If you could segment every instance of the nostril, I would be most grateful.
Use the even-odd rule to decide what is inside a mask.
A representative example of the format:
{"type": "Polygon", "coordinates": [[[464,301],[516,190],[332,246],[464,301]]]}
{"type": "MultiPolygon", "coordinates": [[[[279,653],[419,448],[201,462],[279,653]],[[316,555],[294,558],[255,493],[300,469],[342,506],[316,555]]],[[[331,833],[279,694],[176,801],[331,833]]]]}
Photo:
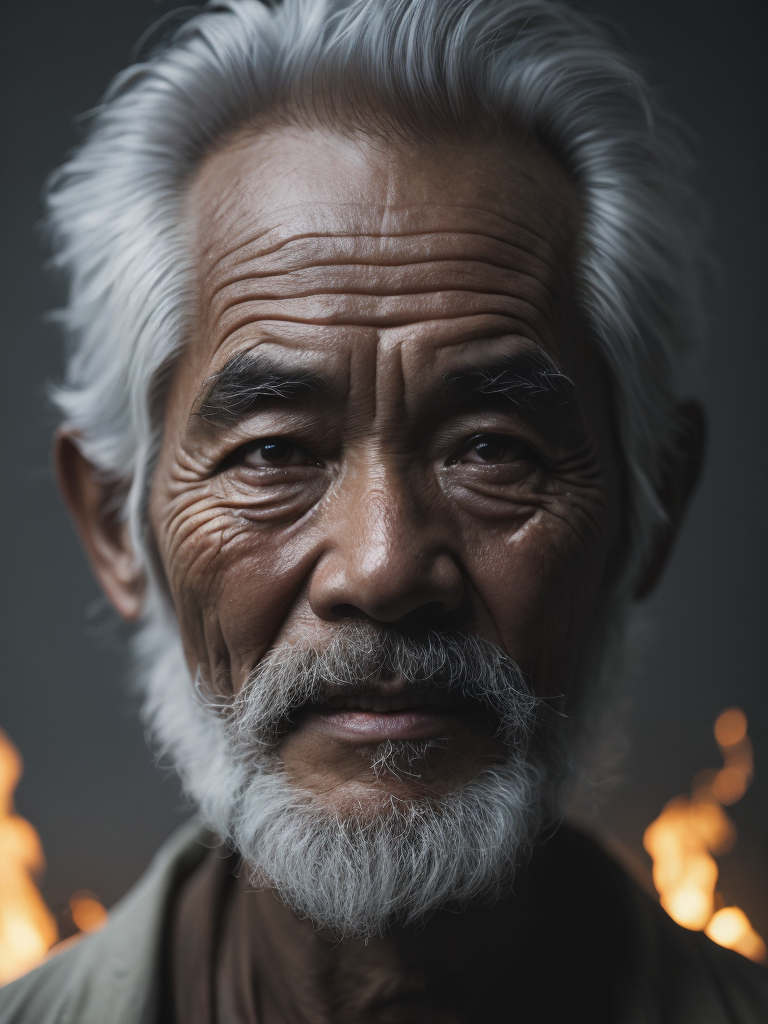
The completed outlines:
{"type": "Polygon", "coordinates": [[[410,614],[417,616],[420,619],[428,619],[432,617],[438,618],[443,617],[447,613],[455,609],[452,603],[440,601],[434,601],[423,605],[415,612],[410,614]]]}
{"type": "Polygon", "coordinates": [[[341,603],[334,605],[328,618],[335,622],[350,621],[381,622],[391,626],[395,625],[400,629],[416,632],[445,628],[444,623],[448,615],[455,609],[442,602],[434,601],[414,609],[395,619],[390,616],[377,617],[375,613],[367,612],[350,603],[341,603]]]}
{"type": "Polygon", "coordinates": [[[370,620],[370,616],[352,604],[346,603],[341,603],[333,606],[331,612],[331,616],[334,621],[350,620],[355,621],[363,619],[370,620]]]}
{"type": "Polygon", "coordinates": [[[364,620],[386,623],[398,623],[413,615],[423,618],[442,618],[455,611],[464,597],[464,580],[458,560],[447,552],[414,549],[392,557],[373,571],[356,556],[354,546],[351,552],[340,543],[317,562],[309,584],[309,603],[314,613],[327,621],[364,620]]]}
{"type": "Polygon", "coordinates": [[[424,634],[435,631],[441,632],[451,627],[448,625],[449,617],[452,621],[455,616],[448,614],[454,612],[453,608],[441,602],[430,602],[404,615],[396,621],[396,626],[399,631],[404,631],[410,634],[424,634]]]}

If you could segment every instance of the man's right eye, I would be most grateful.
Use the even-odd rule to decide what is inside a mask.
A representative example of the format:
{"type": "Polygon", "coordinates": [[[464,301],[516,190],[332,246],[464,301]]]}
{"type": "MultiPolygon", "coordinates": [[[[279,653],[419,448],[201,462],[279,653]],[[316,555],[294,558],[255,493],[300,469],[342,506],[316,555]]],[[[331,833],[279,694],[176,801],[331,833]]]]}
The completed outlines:
{"type": "Polygon", "coordinates": [[[238,456],[237,461],[243,465],[256,468],[284,468],[296,466],[319,466],[320,462],[310,451],[297,443],[279,438],[258,441],[238,450],[238,456]]]}

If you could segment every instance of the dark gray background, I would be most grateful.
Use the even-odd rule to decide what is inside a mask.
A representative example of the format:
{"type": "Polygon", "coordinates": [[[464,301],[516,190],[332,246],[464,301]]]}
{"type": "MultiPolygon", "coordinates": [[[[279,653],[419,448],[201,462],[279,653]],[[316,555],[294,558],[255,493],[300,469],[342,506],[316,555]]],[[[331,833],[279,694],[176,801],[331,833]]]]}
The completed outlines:
{"type": "MultiPolygon", "coordinates": [[[[42,182],[76,139],[75,116],[95,104],[111,76],[129,61],[134,41],[173,4],[151,0],[40,0],[9,5],[2,16],[3,144],[2,394],[3,570],[1,724],[23,752],[27,770],[17,793],[18,808],[40,830],[49,862],[44,894],[57,909],[76,888],[92,888],[110,905],[135,880],[158,845],[184,814],[175,781],[152,766],[125,686],[124,636],[98,596],[52,484],[48,451],[53,418],[43,400],[44,382],[58,373],[62,361],[55,331],[42,317],[58,300],[54,285],[41,274],[42,246],[36,227],[42,182]]],[[[763,644],[766,614],[766,348],[765,344],[766,220],[765,55],[760,0],[585,0],[580,5],[617,23],[672,107],[692,126],[700,142],[699,185],[712,210],[714,244],[722,266],[722,286],[711,295],[712,333],[699,390],[709,409],[712,433],[707,471],[666,579],[648,607],[653,626],[653,641],[634,687],[634,752],[626,765],[626,780],[602,820],[642,862],[642,831],[670,796],[687,790],[693,772],[719,763],[711,726],[719,709],[735,702],[747,710],[758,770],[753,787],[732,812],[741,834],[736,849],[722,861],[722,890],[746,909],[762,934],[768,938],[768,819],[768,719],[763,644]]]]}

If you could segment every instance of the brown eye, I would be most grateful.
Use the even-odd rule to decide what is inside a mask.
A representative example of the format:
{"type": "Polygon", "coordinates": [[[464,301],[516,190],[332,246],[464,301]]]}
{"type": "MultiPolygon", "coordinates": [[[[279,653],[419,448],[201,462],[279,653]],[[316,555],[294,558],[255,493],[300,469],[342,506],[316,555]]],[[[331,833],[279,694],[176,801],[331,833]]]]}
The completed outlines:
{"type": "Polygon", "coordinates": [[[484,462],[499,462],[504,460],[509,454],[509,447],[494,440],[484,440],[477,443],[474,447],[474,453],[478,458],[484,462]]]}
{"type": "Polygon", "coordinates": [[[263,460],[272,465],[288,465],[296,454],[296,446],[289,443],[277,441],[278,442],[269,442],[262,445],[256,450],[263,460]]]}
{"type": "Polygon", "coordinates": [[[254,468],[280,468],[305,466],[316,466],[320,464],[318,460],[309,450],[298,444],[291,441],[278,438],[257,441],[248,445],[244,448],[233,454],[230,464],[241,462],[245,465],[254,468]]]}
{"type": "Polygon", "coordinates": [[[518,443],[512,439],[499,435],[477,435],[468,441],[459,452],[454,461],[459,462],[469,462],[477,464],[502,464],[530,458],[528,452],[518,443]]]}

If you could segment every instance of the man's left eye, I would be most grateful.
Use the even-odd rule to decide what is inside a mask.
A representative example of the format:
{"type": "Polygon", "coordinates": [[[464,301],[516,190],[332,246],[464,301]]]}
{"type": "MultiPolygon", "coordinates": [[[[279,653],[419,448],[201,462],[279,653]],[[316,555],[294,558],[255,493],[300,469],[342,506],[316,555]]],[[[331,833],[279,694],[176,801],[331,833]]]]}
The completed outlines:
{"type": "Polygon", "coordinates": [[[304,447],[295,443],[279,439],[268,439],[249,446],[244,455],[242,461],[246,465],[258,468],[265,467],[278,467],[318,465],[318,459],[304,447]]]}
{"type": "Polygon", "coordinates": [[[523,445],[511,438],[500,435],[485,434],[477,435],[466,442],[451,460],[455,462],[466,462],[478,464],[501,464],[530,459],[530,455],[523,445]]]}

